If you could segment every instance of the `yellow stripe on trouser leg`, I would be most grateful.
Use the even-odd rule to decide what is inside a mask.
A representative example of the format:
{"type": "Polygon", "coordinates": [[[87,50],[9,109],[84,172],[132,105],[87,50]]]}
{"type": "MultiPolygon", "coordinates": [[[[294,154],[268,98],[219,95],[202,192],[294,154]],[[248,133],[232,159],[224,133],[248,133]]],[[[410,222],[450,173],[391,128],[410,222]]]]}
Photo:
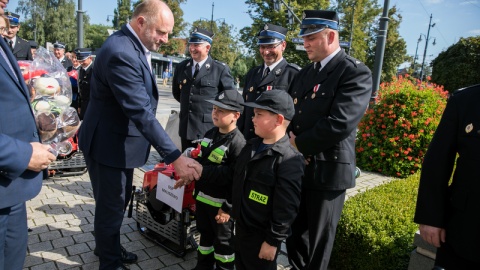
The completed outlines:
{"type": "Polygon", "coordinates": [[[235,258],[235,254],[227,255],[225,255],[214,253],[214,258],[219,261],[223,263],[228,263],[233,262],[235,258]]]}
{"type": "Polygon", "coordinates": [[[214,253],[214,247],[212,246],[206,247],[202,246],[198,246],[198,251],[203,255],[207,255],[212,253],[213,251],[214,253]]]}

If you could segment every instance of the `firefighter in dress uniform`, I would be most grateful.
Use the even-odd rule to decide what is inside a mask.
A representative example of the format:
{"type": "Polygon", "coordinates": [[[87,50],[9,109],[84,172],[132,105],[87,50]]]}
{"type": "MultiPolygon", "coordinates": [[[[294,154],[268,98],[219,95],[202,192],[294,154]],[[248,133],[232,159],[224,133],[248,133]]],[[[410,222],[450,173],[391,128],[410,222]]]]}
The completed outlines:
{"type": "Polygon", "coordinates": [[[214,34],[204,29],[195,28],[190,37],[189,42],[189,51],[192,58],[185,60],[179,64],[175,70],[172,83],[172,92],[175,99],[180,102],[180,115],[179,134],[182,144],[182,151],[189,147],[195,147],[196,143],[191,142],[200,139],[206,132],[213,127],[211,115],[212,107],[206,100],[210,99],[214,99],[217,94],[225,90],[234,89],[234,80],[230,73],[230,69],[226,64],[213,59],[209,54],[213,39],[214,34]]]}
{"type": "Polygon", "coordinates": [[[91,55],[92,51],[88,48],[80,48],[75,50],[76,57],[78,62],[80,62],[81,66],[79,70],[78,83],[79,99],[78,106],[80,114],[79,116],[82,121],[86,112],[90,98],[90,82],[92,74],[93,68],[93,61],[91,55]]]}
{"type": "MultiPolygon", "coordinates": [[[[286,47],[286,43],[285,38],[287,33],[287,29],[283,27],[267,23],[261,31],[257,35],[260,54],[265,62],[261,65],[253,68],[247,73],[242,95],[246,102],[252,102],[258,98],[261,93],[274,89],[287,91],[291,82],[300,69],[297,65],[289,63],[283,58],[283,53],[286,47]]],[[[246,140],[256,137],[252,121],[253,113],[253,108],[249,107],[245,107],[244,111],[238,122],[238,126],[244,135],[246,140]]]]}

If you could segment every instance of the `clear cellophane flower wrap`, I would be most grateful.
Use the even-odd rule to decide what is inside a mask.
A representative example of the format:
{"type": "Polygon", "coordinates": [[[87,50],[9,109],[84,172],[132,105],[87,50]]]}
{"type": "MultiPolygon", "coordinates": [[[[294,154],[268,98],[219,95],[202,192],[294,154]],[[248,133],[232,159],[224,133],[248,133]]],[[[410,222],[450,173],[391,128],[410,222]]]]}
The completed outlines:
{"type": "Polygon", "coordinates": [[[72,99],[72,89],[69,75],[66,70],[52,52],[51,52],[40,46],[37,50],[35,59],[27,66],[27,63],[22,63],[25,67],[23,71],[24,78],[30,90],[31,96],[31,103],[39,133],[42,143],[50,145],[52,153],[56,155],[62,153],[62,146],[64,142],[75,134],[80,125],[80,120],[75,109],[70,106],[72,99]]]}

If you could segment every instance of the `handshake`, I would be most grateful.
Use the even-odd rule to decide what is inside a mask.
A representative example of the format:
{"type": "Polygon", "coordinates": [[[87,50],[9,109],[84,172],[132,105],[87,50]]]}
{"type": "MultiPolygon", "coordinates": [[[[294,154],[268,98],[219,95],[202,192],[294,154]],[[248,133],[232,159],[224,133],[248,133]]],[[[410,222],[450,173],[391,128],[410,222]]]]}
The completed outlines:
{"type": "Polygon", "coordinates": [[[176,174],[180,179],[175,183],[174,188],[176,189],[183,186],[190,184],[193,180],[198,180],[202,174],[203,169],[202,165],[195,160],[191,158],[182,155],[172,163],[175,169],[176,174]]]}

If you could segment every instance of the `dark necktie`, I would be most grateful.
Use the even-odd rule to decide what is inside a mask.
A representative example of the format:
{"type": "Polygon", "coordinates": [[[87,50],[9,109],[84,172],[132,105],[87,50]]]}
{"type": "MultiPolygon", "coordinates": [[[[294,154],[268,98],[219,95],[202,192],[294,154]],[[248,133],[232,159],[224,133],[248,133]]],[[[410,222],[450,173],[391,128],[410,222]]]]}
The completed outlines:
{"type": "Polygon", "coordinates": [[[321,63],[319,62],[315,62],[314,65],[314,69],[316,72],[320,72],[319,71],[321,67],[321,63]]]}
{"type": "Polygon", "coordinates": [[[195,66],[195,70],[193,76],[194,80],[195,79],[199,71],[199,66],[198,62],[195,66]]]}
{"type": "Polygon", "coordinates": [[[264,70],[263,74],[262,79],[266,77],[270,72],[269,66],[268,68],[267,66],[264,70]]]}
{"type": "Polygon", "coordinates": [[[8,42],[11,49],[13,52],[13,41],[12,40],[8,40],[10,41],[8,42]]]}

